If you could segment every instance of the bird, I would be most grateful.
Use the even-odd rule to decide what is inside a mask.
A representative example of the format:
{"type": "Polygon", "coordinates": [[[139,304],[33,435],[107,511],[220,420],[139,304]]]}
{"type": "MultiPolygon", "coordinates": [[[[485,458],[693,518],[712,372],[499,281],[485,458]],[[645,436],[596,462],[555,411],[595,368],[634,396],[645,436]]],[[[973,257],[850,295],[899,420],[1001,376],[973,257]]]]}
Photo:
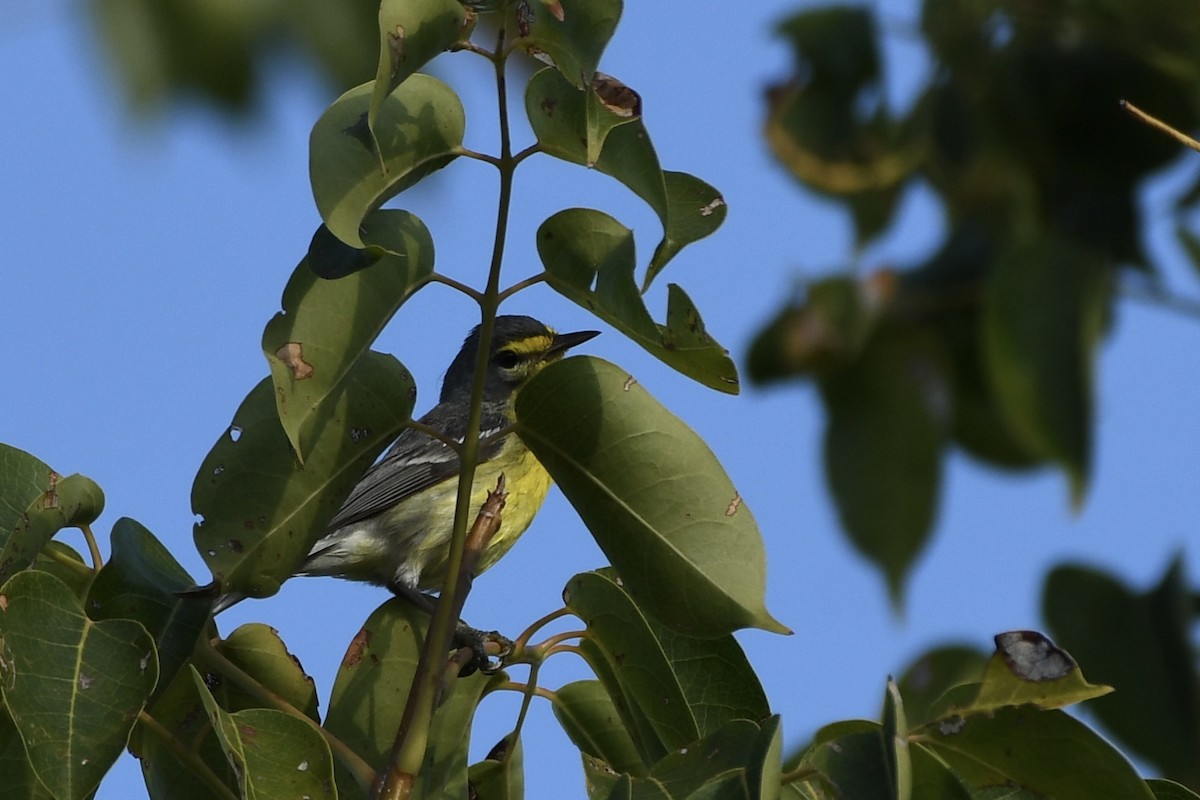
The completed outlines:
{"type": "MultiPolygon", "coordinates": [[[[458,490],[459,455],[447,440],[461,444],[466,434],[482,325],[473,328],[445,373],[438,403],[412,426],[405,428],[380,460],[367,469],[294,574],[304,576],[329,576],[385,586],[393,592],[416,600],[441,587],[445,578],[458,490]]],[[[482,573],[507,553],[531,523],[553,483],[549,474],[516,433],[505,432],[514,421],[514,401],[521,388],[547,365],[561,359],[568,350],[598,335],[599,331],[559,332],[530,316],[504,315],[496,317],[485,371],[480,428],[481,445],[471,495],[472,510],[478,509],[502,473],[508,491],[500,526],[479,559],[475,574],[482,573]]],[[[217,614],[245,597],[231,592],[217,598],[212,612],[217,614]]]]}

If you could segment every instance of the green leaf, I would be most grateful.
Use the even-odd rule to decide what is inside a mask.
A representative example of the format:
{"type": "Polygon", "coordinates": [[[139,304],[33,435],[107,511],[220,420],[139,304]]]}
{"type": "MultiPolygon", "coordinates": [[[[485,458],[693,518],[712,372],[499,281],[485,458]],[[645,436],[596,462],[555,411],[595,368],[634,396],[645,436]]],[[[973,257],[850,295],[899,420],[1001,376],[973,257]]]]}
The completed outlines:
{"type": "Polygon", "coordinates": [[[941,354],[934,339],[921,329],[878,330],[857,362],[844,371],[831,374],[820,384],[828,416],[824,442],[826,476],[843,527],[856,548],[884,572],[893,602],[901,604],[905,577],[929,537],[936,512],[941,479],[941,459],[950,409],[941,354]]]}
{"type": "MultiPolygon", "coordinates": [[[[289,651],[276,630],[262,623],[249,623],[239,627],[217,645],[219,652],[257,681],[314,721],[319,723],[318,702],[316,687],[295,656],[289,651]]],[[[214,692],[228,711],[261,706],[261,701],[229,685],[229,696],[226,700],[214,692]]]]}
{"type": "Polygon", "coordinates": [[[614,79],[605,77],[605,83],[580,90],[572,86],[553,70],[542,70],[531,79],[526,94],[526,110],[542,150],[563,160],[591,167],[620,181],[647,203],[660,218],[664,232],[642,282],[643,293],[663,268],[684,246],[712,234],[724,220],[727,210],[724,199],[716,189],[688,173],[664,172],[641,118],[640,98],[614,79]],[[618,92],[620,106],[597,97],[602,89],[618,92]]]}
{"type": "Polygon", "coordinates": [[[1050,238],[1019,245],[999,258],[985,288],[983,333],[987,368],[1000,405],[1011,427],[1031,454],[1058,463],[1068,475],[1073,505],[1079,506],[1085,494],[1091,467],[1094,357],[1111,294],[1110,277],[1100,256],[1085,247],[1050,238]]]}
{"type": "Polygon", "coordinates": [[[884,752],[886,765],[891,778],[894,800],[910,800],[915,796],[913,792],[913,766],[907,737],[908,726],[899,689],[894,680],[889,679],[886,688],[881,731],[885,745],[884,752]]]}
{"type": "Polygon", "coordinates": [[[910,725],[917,726],[928,721],[935,701],[948,689],[965,683],[976,684],[981,680],[987,659],[984,653],[973,647],[962,645],[944,645],[930,650],[920,656],[904,671],[898,683],[910,725]]]}
{"type": "Polygon", "coordinates": [[[0,637],[3,641],[4,658],[0,661],[4,700],[25,745],[28,758],[40,780],[57,797],[72,800],[89,796],[124,748],[136,719],[154,688],[158,677],[158,663],[151,637],[139,623],[129,620],[89,621],[70,587],[49,574],[26,570],[10,578],[0,590],[0,637]]]}
{"type": "Polygon", "coordinates": [[[155,696],[171,682],[177,672],[190,657],[210,615],[211,598],[180,593],[195,586],[195,582],[151,532],[132,519],[123,517],[114,524],[111,536],[111,556],[92,583],[85,606],[92,620],[131,619],[140,623],[154,639],[159,662],[159,681],[155,696]]]}
{"type": "Polygon", "coordinates": [[[1116,688],[1116,692],[1087,706],[1124,747],[1156,765],[1163,774],[1192,785],[1200,785],[1200,688],[1194,646],[1194,613],[1182,557],[1175,558],[1157,585],[1144,593],[1134,591],[1109,574],[1081,566],[1058,566],[1047,578],[1043,593],[1043,615],[1059,640],[1087,665],[1090,675],[1116,688]]]}
{"type": "Polygon", "coordinates": [[[0,775],[4,775],[3,796],[6,800],[54,800],[54,796],[39,780],[27,756],[25,746],[17,729],[5,705],[0,705],[0,775]]]}
{"type": "Polygon", "coordinates": [[[242,797],[247,799],[292,797],[337,798],[333,780],[333,765],[328,743],[312,724],[281,711],[261,708],[247,709],[231,714],[223,710],[209,692],[200,673],[191,666],[192,676],[208,716],[229,762],[238,778],[242,797]]]}
{"type": "Polygon", "coordinates": [[[444,166],[460,154],[465,121],[462,105],[454,91],[437,79],[415,73],[386,98],[376,117],[376,131],[380,132],[378,158],[374,150],[366,123],[374,82],[363,84],[346,92],[326,110],[314,126],[310,139],[310,178],[318,211],[330,232],[352,248],[366,247],[358,229],[367,214],[435,170],[444,166]]]}
{"type": "Polygon", "coordinates": [[[634,281],[636,259],[632,232],[607,214],[590,209],[569,209],[556,213],[543,223],[537,233],[538,251],[546,270],[548,284],[561,294],[606,321],[670,367],[708,387],[735,395],[739,387],[736,368],[725,349],[708,335],[698,311],[684,291],[674,284],[669,284],[666,326],[652,320],[634,281]]]}
{"type": "Polygon", "coordinates": [[[528,3],[532,14],[528,29],[514,45],[543,60],[548,59],[571,84],[580,88],[591,84],[601,56],[618,24],[623,6],[622,0],[542,0],[528,3]]]}
{"type": "Polygon", "coordinates": [[[967,710],[971,713],[991,711],[1000,707],[1030,704],[1043,708],[1059,708],[1108,694],[1113,687],[1089,684],[1071,655],[1055,645],[1042,634],[1031,631],[1011,631],[995,635],[996,649],[987,664],[978,693],[967,710]]]}
{"type": "MultiPolygon", "coordinates": [[[[279,418],[300,461],[304,461],[329,409],[326,400],[341,389],[353,366],[365,353],[401,305],[424,284],[433,271],[434,247],[429,231],[419,219],[405,211],[381,210],[367,215],[361,234],[377,248],[386,242],[386,251],[373,253],[371,265],[334,280],[323,280],[314,273],[315,262],[322,256],[312,252],[297,266],[284,291],[281,311],[274,316],[263,331],[262,348],[271,369],[279,418]]],[[[324,253],[332,249],[350,249],[320,230],[316,238],[325,240],[324,253]]]]}
{"type": "Polygon", "coordinates": [[[623,723],[618,709],[602,682],[594,680],[583,680],[566,684],[554,692],[553,711],[564,731],[581,752],[603,762],[609,770],[642,778],[648,773],[648,768],[641,758],[630,734],[623,723]]]}
{"type": "Polygon", "coordinates": [[[78,474],[63,478],[34,456],[11,446],[0,444],[0,560],[0,583],[17,572],[33,564],[39,553],[60,529],[90,524],[101,514],[105,497],[99,487],[89,479],[78,474]]]}
{"type": "Polygon", "coordinates": [[[459,0],[382,0],[379,10],[380,56],[368,114],[368,124],[373,136],[378,136],[378,119],[380,110],[397,87],[423,65],[469,33],[467,10],[459,0]]]}
{"type": "Polygon", "coordinates": [[[60,542],[52,540],[43,547],[32,567],[53,575],[69,586],[81,602],[86,598],[92,582],[98,573],[85,563],[82,556],[73,548],[60,542]]]}
{"type": "Polygon", "coordinates": [[[290,443],[278,419],[272,382],[265,378],[249,394],[235,414],[231,427],[215,444],[199,470],[192,489],[192,509],[203,518],[194,528],[195,544],[224,591],[262,598],[275,593],[283,580],[290,576],[361,476],[409,418],[415,397],[409,373],[393,357],[371,352],[357,360],[338,395],[325,401],[334,405],[311,447],[303,469],[296,463],[290,443]]]}
{"type": "Polygon", "coordinates": [[[1155,800],[1200,800],[1200,795],[1180,784],[1169,780],[1154,779],[1146,781],[1153,794],[1155,800]]]}
{"type": "MultiPolygon", "coordinates": [[[[921,800],[925,798],[940,800],[983,800],[983,796],[975,796],[963,785],[949,765],[928,749],[919,744],[913,743],[909,748],[912,767],[912,790],[911,797],[921,800]]],[[[1003,796],[1007,800],[1017,800],[1017,798],[1007,794],[1003,796]]]]}
{"type": "Polygon", "coordinates": [[[577,574],[563,591],[567,607],[587,624],[589,637],[604,653],[617,680],[623,685],[631,704],[644,710],[658,738],[670,751],[714,732],[733,719],[763,719],[770,714],[768,702],[748,661],[732,635],[714,639],[697,639],[677,634],[644,615],[610,571],[577,574]]]}
{"type": "Polygon", "coordinates": [[[887,765],[887,749],[882,730],[878,723],[857,720],[837,723],[823,727],[802,755],[798,766],[815,770],[820,774],[820,780],[810,782],[824,790],[799,796],[850,798],[857,800],[894,800],[895,785],[887,765]]]}
{"type": "Polygon", "coordinates": [[[993,713],[950,717],[927,725],[915,733],[915,741],[921,742],[946,762],[969,787],[982,787],[1004,785],[1020,787],[1034,797],[1098,800],[1151,800],[1153,795],[1128,761],[1099,735],[1061,710],[1041,710],[1027,706],[998,708],[993,713]]]}
{"type": "Polygon", "coordinates": [[[745,626],[783,633],[788,630],[765,610],[765,558],[759,530],[748,508],[707,445],[618,366],[595,358],[573,357],[546,367],[523,388],[515,401],[516,431],[559,485],[617,571],[631,596],[674,630],[696,636],[718,637],[745,626]]]}
{"type": "MultiPolygon", "coordinates": [[[[394,598],[377,607],[347,648],[333,687],[325,727],[379,772],[385,769],[415,672],[429,619],[427,615],[401,598],[394,598]]],[[[413,797],[466,796],[468,748],[474,711],[491,682],[505,680],[502,672],[490,678],[479,673],[450,682],[431,724],[426,759],[414,788],[413,797]]],[[[356,785],[340,767],[336,774],[339,792],[348,797],[360,796],[356,785]]]]}
{"type": "MultiPolygon", "coordinates": [[[[592,638],[583,638],[578,644],[581,655],[606,691],[620,718],[623,727],[630,737],[639,759],[646,770],[667,754],[668,749],[656,732],[647,709],[636,703],[629,687],[621,681],[607,653],[592,638]]],[[[602,772],[610,768],[584,752],[585,771],[595,768],[602,772]]]]}
{"type": "Polygon", "coordinates": [[[524,786],[523,751],[519,737],[513,744],[513,737],[511,733],[500,740],[492,749],[484,760],[471,765],[468,771],[468,776],[470,787],[470,797],[479,800],[521,800],[524,796],[524,786]]]}

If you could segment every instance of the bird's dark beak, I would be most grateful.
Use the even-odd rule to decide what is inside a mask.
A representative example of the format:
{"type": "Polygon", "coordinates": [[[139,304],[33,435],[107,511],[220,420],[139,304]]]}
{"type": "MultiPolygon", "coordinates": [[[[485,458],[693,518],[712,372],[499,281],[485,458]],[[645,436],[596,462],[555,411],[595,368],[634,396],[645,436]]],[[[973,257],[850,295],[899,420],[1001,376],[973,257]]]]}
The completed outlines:
{"type": "Polygon", "coordinates": [[[550,359],[560,357],[568,350],[599,335],[600,331],[581,331],[570,333],[556,333],[552,343],[545,355],[545,359],[550,359]]]}

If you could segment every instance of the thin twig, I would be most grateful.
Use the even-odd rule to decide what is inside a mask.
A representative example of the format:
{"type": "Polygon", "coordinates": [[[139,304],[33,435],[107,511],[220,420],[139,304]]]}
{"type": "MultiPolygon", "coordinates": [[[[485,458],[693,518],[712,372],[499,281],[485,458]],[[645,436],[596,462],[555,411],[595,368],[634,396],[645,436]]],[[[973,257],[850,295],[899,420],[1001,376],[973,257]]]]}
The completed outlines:
{"type": "Polygon", "coordinates": [[[1142,110],[1129,101],[1123,99],[1119,102],[1122,108],[1141,121],[1171,136],[1184,145],[1194,150],[1200,151],[1200,142],[1190,137],[1164,122],[1142,110]]]}

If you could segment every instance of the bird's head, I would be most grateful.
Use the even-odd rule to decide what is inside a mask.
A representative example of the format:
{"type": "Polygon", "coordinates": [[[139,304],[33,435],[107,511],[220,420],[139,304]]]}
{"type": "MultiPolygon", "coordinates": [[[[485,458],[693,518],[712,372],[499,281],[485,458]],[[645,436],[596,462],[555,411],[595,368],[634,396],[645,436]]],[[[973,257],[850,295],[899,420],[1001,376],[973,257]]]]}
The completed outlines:
{"type": "MultiPolygon", "coordinates": [[[[560,359],[567,350],[598,335],[599,331],[583,331],[571,333],[560,333],[531,317],[511,315],[496,317],[488,361],[484,394],[485,402],[501,402],[548,364],[560,359]]],[[[472,388],[476,358],[479,349],[480,331],[478,325],[467,337],[462,348],[447,371],[443,384],[440,399],[443,403],[461,394],[469,395],[472,388]]]]}

